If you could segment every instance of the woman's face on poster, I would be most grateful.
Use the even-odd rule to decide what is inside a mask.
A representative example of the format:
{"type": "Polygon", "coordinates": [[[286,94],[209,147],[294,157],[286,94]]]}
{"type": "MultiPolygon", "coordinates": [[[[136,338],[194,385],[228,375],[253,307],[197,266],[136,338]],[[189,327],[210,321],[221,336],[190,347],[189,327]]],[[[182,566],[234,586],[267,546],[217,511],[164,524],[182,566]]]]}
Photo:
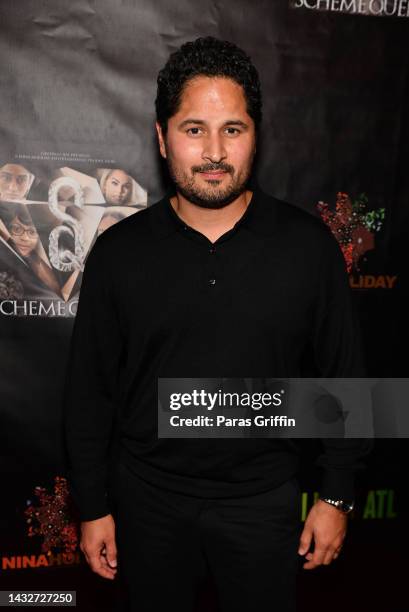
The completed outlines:
{"type": "Polygon", "coordinates": [[[23,256],[26,257],[34,250],[37,245],[39,238],[36,228],[32,225],[23,224],[17,217],[14,217],[9,226],[9,230],[16,250],[23,256]]]}
{"type": "Polygon", "coordinates": [[[128,203],[132,188],[132,178],[122,170],[118,169],[111,172],[105,182],[104,193],[105,198],[108,204],[115,205],[123,205],[128,203]]]}

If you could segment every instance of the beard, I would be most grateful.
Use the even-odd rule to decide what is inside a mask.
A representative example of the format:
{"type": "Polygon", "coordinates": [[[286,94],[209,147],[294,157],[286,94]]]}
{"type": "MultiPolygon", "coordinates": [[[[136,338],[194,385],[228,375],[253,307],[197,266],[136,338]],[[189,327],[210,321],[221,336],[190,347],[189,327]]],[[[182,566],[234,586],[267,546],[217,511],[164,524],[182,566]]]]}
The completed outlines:
{"type": "Polygon", "coordinates": [[[245,190],[250,177],[254,152],[248,164],[241,173],[235,174],[235,170],[233,166],[224,162],[214,163],[209,163],[198,166],[193,166],[190,174],[179,169],[173,164],[171,157],[167,156],[167,163],[170,176],[177,190],[185,199],[194,204],[203,208],[212,209],[219,209],[226,206],[238,198],[245,190]],[[222,180],[206,180],[208,186],[201,186],[195,183],[195,174],[202,172],[211,172],[214,171],[224,171],[232,177],[230,183],[225,187],[221,186],[222,180]]]}

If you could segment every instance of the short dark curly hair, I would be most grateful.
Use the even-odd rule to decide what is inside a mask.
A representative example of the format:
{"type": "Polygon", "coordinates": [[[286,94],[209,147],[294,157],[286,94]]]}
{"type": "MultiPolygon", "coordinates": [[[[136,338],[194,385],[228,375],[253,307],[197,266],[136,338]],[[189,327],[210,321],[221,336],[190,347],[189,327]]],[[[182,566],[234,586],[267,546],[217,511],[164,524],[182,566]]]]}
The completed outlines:
{"type": "Polygon", "coordinates": [[[155,102],[157,120],[164,133],[166,133],[168,119],[178,112],[184,87],[192,78],[199,76],[223,77],[230,78],[243,87],[247,105],[247,112],[254,122],[257,131],[262,117],[262,99],[259,75],[249,56],[233,43],[208,36],[198,38],[182,45],[178,50],[171,54],[165,66],[160,70],[157,80],[157,96],[155,102]]]}

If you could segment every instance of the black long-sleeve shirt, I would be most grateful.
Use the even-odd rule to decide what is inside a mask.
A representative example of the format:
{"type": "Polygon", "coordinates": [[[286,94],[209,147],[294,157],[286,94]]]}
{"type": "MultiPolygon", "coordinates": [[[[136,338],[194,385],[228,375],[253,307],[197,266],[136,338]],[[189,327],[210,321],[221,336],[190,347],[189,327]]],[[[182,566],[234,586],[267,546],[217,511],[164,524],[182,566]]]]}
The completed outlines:
{"type": "MultiPolygon", "coordinates": [[[[198,497],[228,497],[255,494],[278,485],[297,473],[299,461],[298,447],[291,439],[164,439],[157,436],[157,377],[179,378],[232,377],[300,377],[311,374],[311,368],[321,377],[358,377],[364,375],[359,334],[342,253],[326,224],[303,210],[256,190],[246,211],[234,227],[212,244],[203,234],[187,226],[174,211],[168,197],[109,228],[99,236],[87,258],[71,343],[64,398],[64,415],[69,464],[69,485],[83,520],[92,520],[110,513],[109,477],[112,460],[122,461],[143,478],[156,485],[198,497]],[[303,368],[309,354],[309,373],[303,368]],[[112,456],[113,437],[117,450],[112,456]]],[[[371,449],[371,440],[353,439],[325,439],[316,463],[324,469],[319,493],[333,498],[352,499],[354,495],[354,473],[364,466],[362,459],[371,449]]]]}

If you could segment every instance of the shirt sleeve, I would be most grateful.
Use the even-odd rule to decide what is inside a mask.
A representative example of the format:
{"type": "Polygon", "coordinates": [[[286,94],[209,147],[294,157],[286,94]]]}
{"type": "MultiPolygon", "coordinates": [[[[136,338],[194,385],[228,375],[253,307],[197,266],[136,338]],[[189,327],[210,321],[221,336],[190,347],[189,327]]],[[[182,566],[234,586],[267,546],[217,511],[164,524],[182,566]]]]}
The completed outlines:
{"type": "Polygon", "coordinates": [[[63,405],[64,423],[64,432],[68,462],[68,484],[71,495],[79,511],[81,521],[94,520],[110,513],[107,491],[109,470],[109,451],[114,432],[114,422],[117,411],[118,372],[121,352],[123,344],[113,297],[112,285],[108,267],[105,263],[105,253],[101,245],[102,235],[97,240],[89,253],[85,264],[78,305],[72,333],[66,374],[63,405]]]}
{"type": "MultiPolygon", "coordinates": [[[[318,304],[315,313],[313,343],[316,365],[319,372],[318,376],[325,378],[362,378],[366,376],[362,338],[358,316],[352,298],[344,257],[336,239],[328,232],[325,242],[325,248],[321,262],[320,287],[318,304]]],[[[365,459],[372,450],[374,445],[373,439],[361,438],[321,438],[323,450],[316,460],[316,466],[323,469],[319,496],[353,501],[355,495],[355,477],[357,472],[364,470],[366,466],[365,459]]]]}

